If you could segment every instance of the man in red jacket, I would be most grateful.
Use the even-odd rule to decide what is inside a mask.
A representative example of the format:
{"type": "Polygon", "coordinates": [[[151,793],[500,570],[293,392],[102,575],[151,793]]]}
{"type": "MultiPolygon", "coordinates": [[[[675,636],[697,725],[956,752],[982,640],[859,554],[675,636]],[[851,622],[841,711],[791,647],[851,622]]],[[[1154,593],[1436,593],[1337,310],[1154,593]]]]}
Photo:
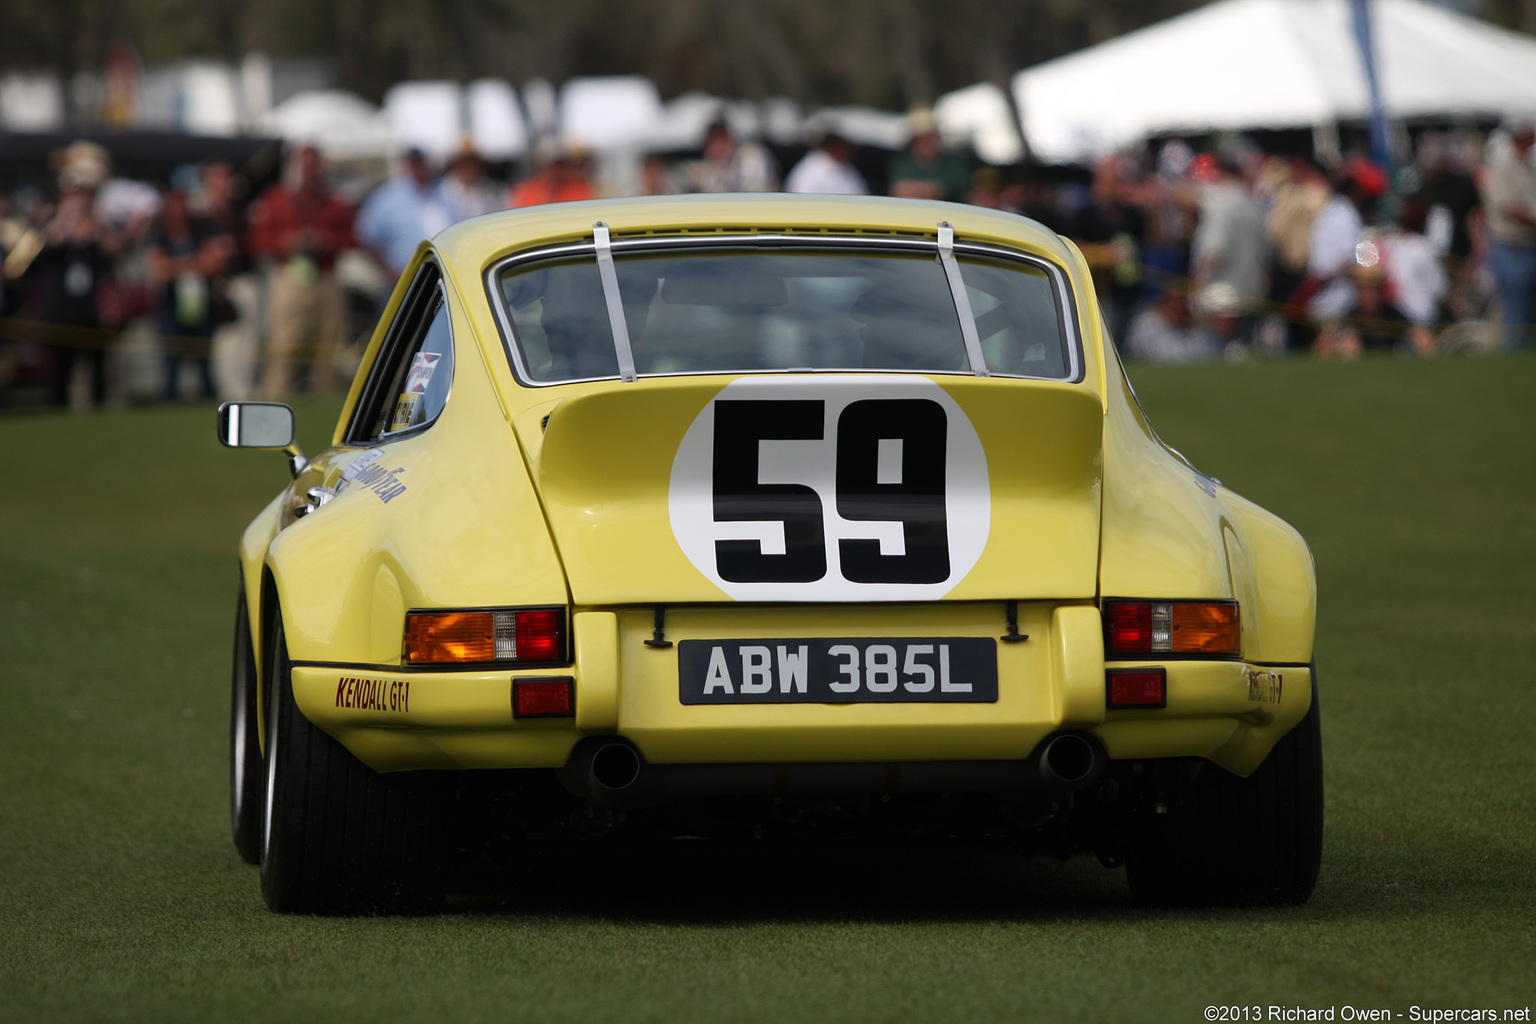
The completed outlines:
{"type": "Polygon", "coordinates": [[[333,273],[338,252],[353,245],[353,210],[330,191],[321,178],[319,150],[307,145],[295,153],[287,180],[267,188],[251,207],[249,238],[253,255],[270,263],[267,320],[268,350],[259,390],[267,400],[284,400],[294,383],[294,362],[311,363],[310,388],[320,394],[332,390],[336,381],[335,361],[342,328],[344,294],[333,273]]]}

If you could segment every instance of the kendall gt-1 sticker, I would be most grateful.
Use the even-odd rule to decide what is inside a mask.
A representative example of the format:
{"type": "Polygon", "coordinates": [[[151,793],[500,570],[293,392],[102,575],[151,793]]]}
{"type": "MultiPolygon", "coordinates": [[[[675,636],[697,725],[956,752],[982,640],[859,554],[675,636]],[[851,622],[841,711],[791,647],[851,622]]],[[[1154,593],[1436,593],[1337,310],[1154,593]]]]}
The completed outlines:
{"type": "Polygon", "coordinates": [[[991,499],[986,455],[972,423],[951,396],[929,378],[869,375],[819,378],[744,377],[726,386],[690,425],[675,456],[670,480],[669,513],[675,539],[694,566],[733,599],[769,601],[913,601],[940,598],[964,578],[980,558],[990,531],[991,499]]]}

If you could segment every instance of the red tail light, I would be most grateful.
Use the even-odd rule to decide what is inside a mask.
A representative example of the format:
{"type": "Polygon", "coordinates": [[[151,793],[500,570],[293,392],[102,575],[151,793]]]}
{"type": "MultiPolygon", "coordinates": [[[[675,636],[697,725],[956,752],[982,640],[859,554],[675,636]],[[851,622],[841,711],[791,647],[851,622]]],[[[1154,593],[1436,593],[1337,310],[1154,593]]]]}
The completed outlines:
{"type": "Polygon", "coordinates": [[[1165,655],[1237,657],[1241,648],[1239,607],[1236,601],[1146,601],[1106,600],[1104,606],[1106,657],[1122,658],[1165,655]]]}
{"type": "Polygon", "coordinates": [[[552,661],[562,658],[564,648],[563,625],[564,609],[536,609],[516,613],[515,636],[515,658],[525,661],[552,661]]]}
{"type": "Polygon", "coordinates": [[[564,608],[536,608],[445,611],[412,611],[405,616],[404,657],[407,664],[436,664],[500,662],[535,664],[564,661],[566,646],[564,633],[565,613],[564,608]]]}

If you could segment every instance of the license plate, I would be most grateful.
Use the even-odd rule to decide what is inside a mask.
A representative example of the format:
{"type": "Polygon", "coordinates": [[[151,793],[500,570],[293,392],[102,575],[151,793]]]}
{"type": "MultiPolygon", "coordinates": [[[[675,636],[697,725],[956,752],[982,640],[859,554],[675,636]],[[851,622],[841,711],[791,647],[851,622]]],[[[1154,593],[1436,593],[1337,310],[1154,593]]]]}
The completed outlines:
{"type": "Polygon", "coordinates": [[[835,639],[689,640],[679,643],[680,697],[682,704],[970,702],[996,702],[998,693],[995,640],[988,638],[839,638],[835,639]]]}

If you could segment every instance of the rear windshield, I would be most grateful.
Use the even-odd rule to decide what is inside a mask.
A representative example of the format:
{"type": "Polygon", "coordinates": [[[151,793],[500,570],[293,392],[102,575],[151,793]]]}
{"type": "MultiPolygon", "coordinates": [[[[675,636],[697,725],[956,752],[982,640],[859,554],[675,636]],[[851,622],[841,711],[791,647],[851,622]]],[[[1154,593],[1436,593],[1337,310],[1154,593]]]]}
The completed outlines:
{"type": "MultiPolygon", "coordinates": [[[[639,375],[800,370],[865,370],[974,373],[949,279],[934,252],[787,246],[778,249],[705,247],[614,253],[614,270],[635,371],[639,375]]],[[[513,328],[510,347],[518,376],[537,384],[620,376],[612,313],[595,254],[591,253],[516,264],[502,270],[497,281],[513,328]]],[[[957,253],[959,269],[987,369],[994,374],[1054,379],[1069,379],[1074,368],[1059,290],[1047,269],[1023,260],[957,253]]]]}

